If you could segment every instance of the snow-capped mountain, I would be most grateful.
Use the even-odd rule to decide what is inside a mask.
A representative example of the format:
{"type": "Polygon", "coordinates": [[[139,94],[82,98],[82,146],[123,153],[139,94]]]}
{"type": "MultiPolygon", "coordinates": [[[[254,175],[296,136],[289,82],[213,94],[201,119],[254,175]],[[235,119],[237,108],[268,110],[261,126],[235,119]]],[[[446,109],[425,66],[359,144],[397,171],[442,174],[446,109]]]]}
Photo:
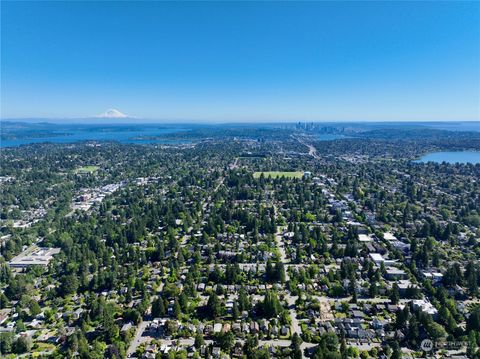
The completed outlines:
{"type": "Polygon", "coordinates": [[[102,118],[106,118],[110,119],[119,118],[127,118],[131,117],[123,113],[116,109],[110,109],[95,117],[102,118]]]}

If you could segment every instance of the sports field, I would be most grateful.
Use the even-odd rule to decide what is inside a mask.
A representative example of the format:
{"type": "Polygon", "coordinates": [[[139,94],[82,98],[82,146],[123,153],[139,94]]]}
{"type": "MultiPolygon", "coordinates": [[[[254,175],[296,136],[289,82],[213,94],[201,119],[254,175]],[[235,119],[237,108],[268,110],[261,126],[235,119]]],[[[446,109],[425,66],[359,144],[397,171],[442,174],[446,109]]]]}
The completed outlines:
{"type": "Polygon", "coordinates": [[[261,175],[263,173],[265,177],[280,178],[278,177],[293,178],[302,178],[304,173],[305,172],[299,171],[295,171],[291,172],[285,171],[269,171],[267,172],[254,172],[253,176],[255,177],[253,178],[259,178],[261,175]]]}
{"type": "Polygon", "coordinates": [[[84,166],[80,167],[75,170],[76,173],[93,173],[97,171],[99,167],[98,166],[94,166],[90,165],[91,166],[84,166]]]}

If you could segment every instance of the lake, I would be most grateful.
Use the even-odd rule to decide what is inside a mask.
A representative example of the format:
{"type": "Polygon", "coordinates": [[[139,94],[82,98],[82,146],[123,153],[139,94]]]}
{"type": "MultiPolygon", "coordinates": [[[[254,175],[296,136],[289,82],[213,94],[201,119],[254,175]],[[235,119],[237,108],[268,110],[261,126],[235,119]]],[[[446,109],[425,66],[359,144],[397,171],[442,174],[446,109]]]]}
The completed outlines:
{"type": "Polygon", "coordinates": [[[444,162],[452,164],[459,163],[464,163],[480,164],[480,152],[470,151],[462,151],[460,152],[440,152],[430,153],[425,155],[415,162],[424,163],[431,162],[440,163],[444,162]]]}

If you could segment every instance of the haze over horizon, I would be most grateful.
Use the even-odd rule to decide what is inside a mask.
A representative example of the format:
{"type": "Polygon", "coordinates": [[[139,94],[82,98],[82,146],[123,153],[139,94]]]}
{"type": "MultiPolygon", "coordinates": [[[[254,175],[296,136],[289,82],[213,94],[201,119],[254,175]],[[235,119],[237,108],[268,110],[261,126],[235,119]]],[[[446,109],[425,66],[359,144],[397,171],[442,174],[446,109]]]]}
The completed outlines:
{"type": "Polygon", "coordinates": [[[384,121],[480,121],[480,2],[424,3],[406,2],[333,3],[329,2],[245,3],[87,2],[1,2],[1,119],[42,118],[64,119],[93,118],[121,119],[131,116],[137,119],[210,122],[384,121]]]}

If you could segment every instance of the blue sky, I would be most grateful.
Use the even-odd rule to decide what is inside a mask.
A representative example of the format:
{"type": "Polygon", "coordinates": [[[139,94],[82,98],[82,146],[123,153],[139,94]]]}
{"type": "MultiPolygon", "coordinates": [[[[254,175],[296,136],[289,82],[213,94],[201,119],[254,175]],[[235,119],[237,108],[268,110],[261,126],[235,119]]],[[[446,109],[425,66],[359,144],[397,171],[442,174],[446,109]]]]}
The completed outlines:
{"type": "Polygon", "coordinates": [[[328,121],[349,120],[480,120],[480,2],[241,2],[9,2],[1,1],[1,118],[41,117],[90,117],[113,107],[135,117],[168,120],[217,121],[328,121]]]}

